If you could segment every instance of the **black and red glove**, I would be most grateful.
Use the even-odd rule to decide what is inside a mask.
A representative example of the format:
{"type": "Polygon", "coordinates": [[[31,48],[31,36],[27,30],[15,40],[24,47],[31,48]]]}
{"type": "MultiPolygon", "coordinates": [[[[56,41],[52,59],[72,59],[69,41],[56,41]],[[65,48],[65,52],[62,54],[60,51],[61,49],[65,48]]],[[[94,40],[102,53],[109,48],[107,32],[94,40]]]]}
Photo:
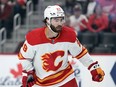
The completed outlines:
{"type": "Polygon", "coordinates": [[[92,76],[92,80],[97,82],[101,82],[104,78],[105,73],[104,72],[100,67],[100,66],[97,61],[93,63],[87,68],[89,69],[92,76]]]}
{"type": "Polygon", "coordinates": [[[31,87],[35,84],[34,75],[34,71],[30,71],[28,72],[23,72],[22,82],[22,86],[20,87],[31,87]]]}

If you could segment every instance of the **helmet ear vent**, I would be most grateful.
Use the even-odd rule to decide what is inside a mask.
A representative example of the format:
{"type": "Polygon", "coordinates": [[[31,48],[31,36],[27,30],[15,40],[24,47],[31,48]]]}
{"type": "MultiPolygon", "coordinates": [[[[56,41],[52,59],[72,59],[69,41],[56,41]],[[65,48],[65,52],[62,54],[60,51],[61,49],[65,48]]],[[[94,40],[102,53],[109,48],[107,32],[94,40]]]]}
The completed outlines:
{"type": "Polygon", "coordinates": [[[44,18],[47,19],[48,19],[48,17],[44,18]]]}

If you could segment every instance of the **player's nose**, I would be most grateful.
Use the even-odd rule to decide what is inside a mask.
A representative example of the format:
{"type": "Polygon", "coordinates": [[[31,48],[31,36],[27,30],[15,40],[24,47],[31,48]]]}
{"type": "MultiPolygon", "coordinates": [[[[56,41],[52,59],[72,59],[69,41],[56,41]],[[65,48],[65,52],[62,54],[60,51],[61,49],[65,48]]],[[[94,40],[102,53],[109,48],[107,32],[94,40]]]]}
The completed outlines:
{"type": "Polygon", "coordinates": [[[58,25],[62,26],[62,24],[63,24],[61,20],[60,22],[59,20],[58,25]]]}

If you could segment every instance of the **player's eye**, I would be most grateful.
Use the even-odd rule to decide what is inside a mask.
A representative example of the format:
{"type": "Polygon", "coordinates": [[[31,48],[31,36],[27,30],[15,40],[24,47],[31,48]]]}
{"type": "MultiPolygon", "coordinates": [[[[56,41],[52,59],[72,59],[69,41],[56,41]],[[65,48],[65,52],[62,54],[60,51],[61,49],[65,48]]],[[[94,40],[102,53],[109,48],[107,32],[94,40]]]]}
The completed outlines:
{"type": "Polygon", "coordinates": [[[64,21],[64,17],[60,17],[62,18],[52,18],[56,21],[54,22],[63,22],[64,21]]]}

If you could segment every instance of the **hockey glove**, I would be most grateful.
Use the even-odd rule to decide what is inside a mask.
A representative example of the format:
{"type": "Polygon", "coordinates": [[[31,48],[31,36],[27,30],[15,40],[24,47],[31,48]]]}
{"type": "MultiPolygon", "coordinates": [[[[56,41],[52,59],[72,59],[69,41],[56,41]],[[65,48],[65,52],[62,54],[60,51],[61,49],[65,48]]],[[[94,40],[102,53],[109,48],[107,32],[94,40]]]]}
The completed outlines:
{"type": "Polygon", "coordinates": [[[35,83],[33,76],[34,75],[34,71],[31,71],[27,72],[23,72],[22,82],[22,86],[20,87],[32,87],[35,83]]]}
{"type": "Polygon", "coordinates": [[[92,76],[92,80],[97,82],[101,82],[104,78],[105,73],[104,72],[100,67],[97,61],[96,62],[91,64],[88,68],[89,69],[92,76]]]}

